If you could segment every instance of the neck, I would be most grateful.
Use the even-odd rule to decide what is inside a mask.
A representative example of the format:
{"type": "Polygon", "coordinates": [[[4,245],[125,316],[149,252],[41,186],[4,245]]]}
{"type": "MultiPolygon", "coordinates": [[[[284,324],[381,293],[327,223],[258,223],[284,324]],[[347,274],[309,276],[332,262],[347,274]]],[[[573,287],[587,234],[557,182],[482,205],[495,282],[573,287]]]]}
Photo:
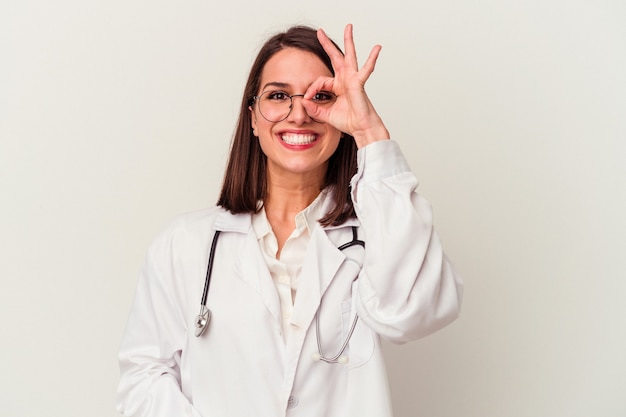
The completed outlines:
{"type": "Polygon", "coordinates": [[[270,168],[268,171],[268,192],[264,202],[265,211],[269,219],[278,219],[293,222],[295,215],[310,205],[319,194],[323,186],[324,178],[324,172],[311,172],[294,175],[279,175],[270,168]]]}
{"type": "Polygon", "coordinates": [[[296,215],[310,205],[320,193],[321,186],[321,182],[310,178],[305,181],[294,181],[293,178],[289,179],[281,178],[277,181],[268,175],[268,193],[264,202],[264,206],[267,218],[277,239],[278,245],[278,258],[287,239],[295,228],[295,219],[296,215]]]}
{"type": "Polygon", "coordinates": [[[298,188],[279,186],[270,187],[268,191],[268,195],[264,202],[265,211],[270,223],[274,220],[293,223],[295,216],[311,204],[320,193],[320,188],[318,184],[313,186],[298,188]]]}

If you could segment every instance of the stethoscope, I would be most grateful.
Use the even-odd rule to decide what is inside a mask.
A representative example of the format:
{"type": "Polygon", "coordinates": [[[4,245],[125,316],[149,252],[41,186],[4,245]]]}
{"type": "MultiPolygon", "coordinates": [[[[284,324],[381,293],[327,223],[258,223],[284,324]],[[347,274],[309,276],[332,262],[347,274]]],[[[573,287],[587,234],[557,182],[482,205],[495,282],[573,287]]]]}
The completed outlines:
{"type": "MultiPolygon", "coordinates": [[[[195,326],[195,336],[200,337],[206,330],[211,318],[211,311],[206,305],[214,261],[215,253],[220,231],[216,230],[211,245],[208,262],[205,283],[202,296],[200,311],[196,319],[195,326]]],[[[329,357],[324,355],[321,344],[320,335],[318,313],[316,313],[315,318],[316,341],[317,341],[318,352],[312,355],[313,360],[329,363],[337,363],[344,364],[348,362],[348,358],[343,355],[354,332],[358,319],[358,314],[356,314],[350,326],[348,333],[339,350],[335,355],[329,357]]],[[[352,240],[338,247],[339,250],[342,251],[353,246],[358,245],[365,247],[365,242],[357,238],[357,228],[352,225],[352,240]]]]}

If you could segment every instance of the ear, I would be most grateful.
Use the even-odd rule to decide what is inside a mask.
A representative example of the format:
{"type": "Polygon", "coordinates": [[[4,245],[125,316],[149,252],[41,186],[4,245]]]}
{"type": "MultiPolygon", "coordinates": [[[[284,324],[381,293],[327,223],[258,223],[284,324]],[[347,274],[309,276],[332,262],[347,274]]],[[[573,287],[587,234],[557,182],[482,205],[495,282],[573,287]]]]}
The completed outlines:
{"type": "Polygon", "coordinates": [[[252,106],[248,106],[248,110],[250,111],[251,125],[253,129],[254,136],[258,136],[256,132],[257,128],[257,120],[256,115],[252,106]]]}

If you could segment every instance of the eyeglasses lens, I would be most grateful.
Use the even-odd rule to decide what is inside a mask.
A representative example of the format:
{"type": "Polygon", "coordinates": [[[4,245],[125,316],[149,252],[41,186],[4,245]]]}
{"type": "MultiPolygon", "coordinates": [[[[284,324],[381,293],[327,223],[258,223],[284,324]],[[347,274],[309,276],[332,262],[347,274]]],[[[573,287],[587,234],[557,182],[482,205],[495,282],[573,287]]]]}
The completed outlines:
{"type": "Polygon", "coordinates": [[[268,91],[261,95],[258,102],[259,110],[264,118],[271,122],[278,122],[284,120],[289,115],[291,108],[291,97],[284,93],[268,91]]]}

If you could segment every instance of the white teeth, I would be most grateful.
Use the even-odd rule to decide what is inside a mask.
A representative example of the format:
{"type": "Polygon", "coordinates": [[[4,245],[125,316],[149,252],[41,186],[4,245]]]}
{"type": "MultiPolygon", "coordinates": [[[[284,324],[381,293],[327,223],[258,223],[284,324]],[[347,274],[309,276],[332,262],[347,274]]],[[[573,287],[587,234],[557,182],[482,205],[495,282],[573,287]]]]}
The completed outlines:
{"type": "Polygon", "coordinates": [[[302,145],[311,143],[316,140],[316,136],[311,134],[282,134],[282,140],[288,144],[293,145],[302,145]]]}

